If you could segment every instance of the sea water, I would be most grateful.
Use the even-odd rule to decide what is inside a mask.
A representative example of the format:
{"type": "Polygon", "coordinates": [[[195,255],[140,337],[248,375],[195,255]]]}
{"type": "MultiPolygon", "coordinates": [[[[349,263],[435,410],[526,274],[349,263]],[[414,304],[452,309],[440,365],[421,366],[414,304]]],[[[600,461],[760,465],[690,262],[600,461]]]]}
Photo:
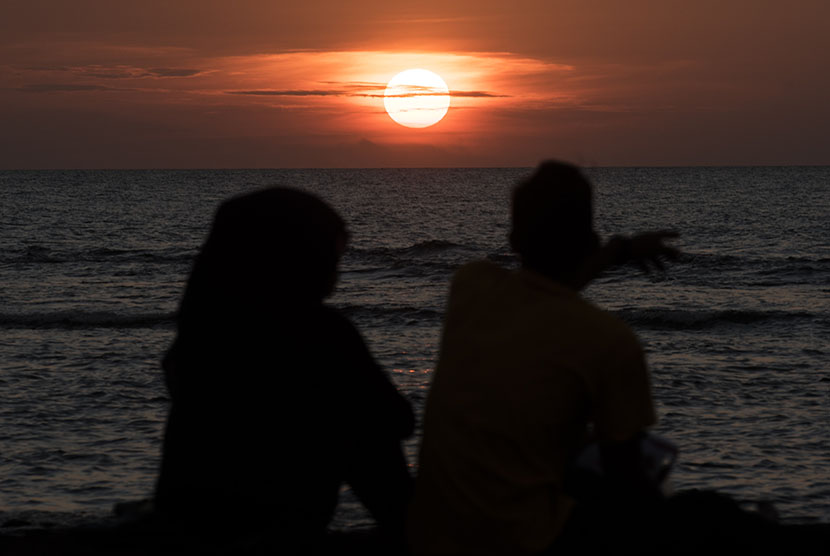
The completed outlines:
{"type": "MultiPolygon", "coordinates": [[[[150,497],[159,463],[161,435],[169,403],[158,363],[175,334],[174,317],[194,256],[204,240],[218,203],[233,195],[271,185],[289,185],[312,191],[331,203],[347,220],[352,239],[342,264],[339,287],[330,301],[356,323],[376,358],[421,415],[436,360],[448,283],[455,268],[477,258],[515,267],[507,242],[510,188],[532,169],[376,169],[364,170],[119,171],[0,171],[0,524],[63,524],[106,517],[116,502],[150,497]]],[[[602,236],[648,230],[678,230],[683,257],[662,271],[646,275],[635,268],[616,269],[589,286],[583,295],[630,323],[646,348],[660,422],[654,431],[676,442],[681,454],[671,476],[675,489],[718,489],[742,501],[768,500],[787,522],[830,522],[830,359],[827,354],[830,331],[830,167],[760,167],[756,168],[599,168],[586,170],[595,184],[596,225],[602,236]]],[[[363,527],[372,521],[346,490],[333,527],[363,527]]],[[[415,474],[419,432],[405,446],[415,474]]],[[[280,450],[279,436],[261,439],[280,450]]]]}

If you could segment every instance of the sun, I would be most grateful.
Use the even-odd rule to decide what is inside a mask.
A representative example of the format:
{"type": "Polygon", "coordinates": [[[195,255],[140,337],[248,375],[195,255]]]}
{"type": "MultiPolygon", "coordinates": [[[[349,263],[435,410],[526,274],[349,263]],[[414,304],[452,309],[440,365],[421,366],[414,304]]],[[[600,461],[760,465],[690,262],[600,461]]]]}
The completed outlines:
{"type": "Polygon", "coordinates": [[[441,120],[446,114],[450,105],[450,93],[448,87],[441,77],[430,71],[422,69],[410,69],[399,73],[389,81],[384,94],[384,106],[390,117],[397,123],[410,128],[422,128],[432,126],[441,120]]]}

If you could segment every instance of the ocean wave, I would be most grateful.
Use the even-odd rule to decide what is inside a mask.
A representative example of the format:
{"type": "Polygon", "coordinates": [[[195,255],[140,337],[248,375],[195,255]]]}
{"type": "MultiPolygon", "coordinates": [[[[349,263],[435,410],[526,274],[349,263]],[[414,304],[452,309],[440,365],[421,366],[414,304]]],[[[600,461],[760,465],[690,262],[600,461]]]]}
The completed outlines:
{"type": "MultiPolygon", "coordinates": [[[[81,329],[104,328],[114,329],[129,328],[174,328],[176,323],[174,313],[159,313],[129,314],[101,311],[92,312],[70,311],[12,314],[0,313],[0,329],[81,329]]],[[[386,324],[398,325],[403,324],[440,323],[444,313],[435,309],[407,306],[357,305],[336,305],[339,310],[359,323],[376,323],[380,321],[386,324]]]]}
{"type": "Polygon", "coordinates": [[[695,330],[734,325],[751,325],[761,323],[816,319],[818,315],[806,312],[768,311],[742,310],[687,310],[662,308],[660,309],[624,309],[613,312],[620,318],[635,327],[659,329],[684,329],[695,330]]]}
{"type": "Polygon", "coordinates": [[[429,240],[404,247],[396,248],[382,247],[370,249],[356,249],[345,257],[343,268],[344,273],[363,274],[374,274],[380,277],[427,278],[448,281],[455,270],[462,265],[475,260],[488,260],[511,269],[518,265],[518,258],[515,254],[504,251],[496,251],[475,245],[464,244],[441,240],[429,240]]]}
{"type": "Polygon", "coordinates": [[[421,256],[441,253],[452,250],[459,249],[468,250],[469,246],[445,240],[437,240],[433,239],[420,242],[410,245],[402,247],[382,247],[366,248],[350,247],[346,253],[346,257],[363,258],[382,258],[408,256],[421,256]]]}
{"type": "Polygon", "coordinates": [[[443,240],[426,240],[428,241],[419,242],[401,250],[406,253],[427,254],[455,249],[466,249],[467,246],[449,241],[443,240]]]}
{"type": "Polygon", "coordinates": [[[801,257],[790,257],[784,260],[774,260],[759,268],[755,271],[755,275],[766,278],[799,280],[804,281],[810,281],[813,279],[826,279],[830,274],[830,259],[813,259],[801,257]]]}
{"type": "Polygon", "coordinates": [[[520,259],[517,254],[509,252],[491,252],[486,255],[486,260],[503,266],[509,268],[514,268],[520,265],[520,259]]]}
{"type": "Polygon", "coordinates": [[[440,323],[444,314],[440,311],[427,308],[407,306],[392,307],[380,305],[338,305],[337,308],[349,317],[360,323],[376,322],[380,320],[390,324],[414,324],[426,322],[433,324],[440,323]]]}
{"type": "Polygon", "coordinates": [[[21,249],[5,251],[0,257],[0,264],[58,264],[83,262],[88,263],[129,263],[133,262],[166,264],[171,263],[190,263],[194,256],[194,252],[177,250],[173,251],[155,251],[143,249],[125,249],[105,248],[83,249],[57,249],[36,245],[21,249]]]}
{"type": "Polygon", "coordinates": [[[762,273],[767,272],[773,272],[779,269],[803,269],[809,271],[826,270],[830,262],[830,258],[811,255],[789,255],[783,256],[779,254],[772,255],[768,254],[762,256],[757,253],[706,253],[684,252],[677,261],[682,264],[706,268],[723,268],[738,267],[762,273]]]}
{"type": "Polygon", "coordinates": [[[165,313],[129,314],[102,311],[98,312],[58,311],[54,312],[11,314],[0,313],[0,329],[77,329],[100,328],[141,328],[172,327],[175,323],[175,314],[165,313]]]}
{"type": "Polygon", "coordinates": [[[343,272],[373,273],[385,278],[412,277],[420,278],[427,277],[437,277],[448,280],[450,273],[461,264],[476,257],[473,247],[442,240],[429,240],[402,247],[381,247],[365,249],[356,248],[348,250],[343,262],[343,272]]]}
{"type": "MultiPolygon", "coordinates": [[[[830,278],[830,259],[818,256],[795,255],[791,256],[772,256],[766,257],[751,253],[726,254],[714,253],[682,253],[678,259],[666,264],[666,273],[653,273],[652,277],[671,279],[683,284],[705,287],[709,287],[713,284],[726,285],[730,287],[785,287],[795,285],[818,285],[827,283],[830,278]]],[[[619,267],[605,272],[604,278],[621,278],[630,275],[630,267],[619,267]]]]}

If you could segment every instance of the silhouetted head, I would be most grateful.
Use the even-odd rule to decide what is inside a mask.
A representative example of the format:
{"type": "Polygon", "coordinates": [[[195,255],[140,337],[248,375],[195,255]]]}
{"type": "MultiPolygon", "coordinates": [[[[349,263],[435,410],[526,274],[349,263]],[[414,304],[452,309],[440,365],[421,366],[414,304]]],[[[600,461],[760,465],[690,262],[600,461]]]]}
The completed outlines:
{"type": "Polygon", "coordinates": [[[318,303],[332,292],[336,279],[338,261],[347,240],[346,224],[333,209],[314,195],[290,188],[276,187],[236,197],[221,204],[217,212],[209,235],[195,263],[182,304],[180,318],[186,318],[188,313],[232,313],[241,317],[318,303]]]}
{"type": "Polygon", "coordinates": [[[249,365],[264,350],[273,349],[272,341],[291,330],[300,318],[312,318],[324,298],[332,292],[337,277],[337,266],[348,236],[344,222],[334,210],[316,196],[295,189],[275,187],[232,198],[220,205],[207,239],[195,261],[179,310],[177,337],[163,360],[168,388],[174,397],[182,396],[182,375],[200,368],[203,383],[211,384],[207,370],[238,363],[241,357],[247,357],[249,365]]]}
{"type": "Polygon", "coordinates": [[[591,185],[578,168],[568,164],[552,161],[548,161],[541,164],[531,176],[517,185],[513,192],[512,205],[512,226],[510,237],[511,248],[520,255],[524,266],[554,278],[561,276],[573,270],[599,247],[599,239],[593,228],[591,185]]]}

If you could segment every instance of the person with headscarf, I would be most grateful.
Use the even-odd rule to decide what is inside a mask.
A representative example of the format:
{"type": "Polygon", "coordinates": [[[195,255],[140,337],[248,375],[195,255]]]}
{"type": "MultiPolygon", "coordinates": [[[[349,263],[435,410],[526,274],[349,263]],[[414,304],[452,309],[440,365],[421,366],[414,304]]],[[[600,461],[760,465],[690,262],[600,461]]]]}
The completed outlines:
{"type": "Polygon", "coordinates": [[[177,336],[162,363],[171,402],[155,496],[155,508],[165,519],[192,531],[230,530],[270,532],[281,537],[282,547],[310,547],[322,537],[333,514],[341,485],[348,482],[388,538],[400,536],[411,483],[400,441],[414,432],[413,410],[374,361],[358,331],[346,317],[322,301],[334,290],[338,264],[348,237],[345,223],[333,209],[310,193],[276,187],[232,198],[220,205],[208,237],[196,259],[177,315],[177,336]]]}

